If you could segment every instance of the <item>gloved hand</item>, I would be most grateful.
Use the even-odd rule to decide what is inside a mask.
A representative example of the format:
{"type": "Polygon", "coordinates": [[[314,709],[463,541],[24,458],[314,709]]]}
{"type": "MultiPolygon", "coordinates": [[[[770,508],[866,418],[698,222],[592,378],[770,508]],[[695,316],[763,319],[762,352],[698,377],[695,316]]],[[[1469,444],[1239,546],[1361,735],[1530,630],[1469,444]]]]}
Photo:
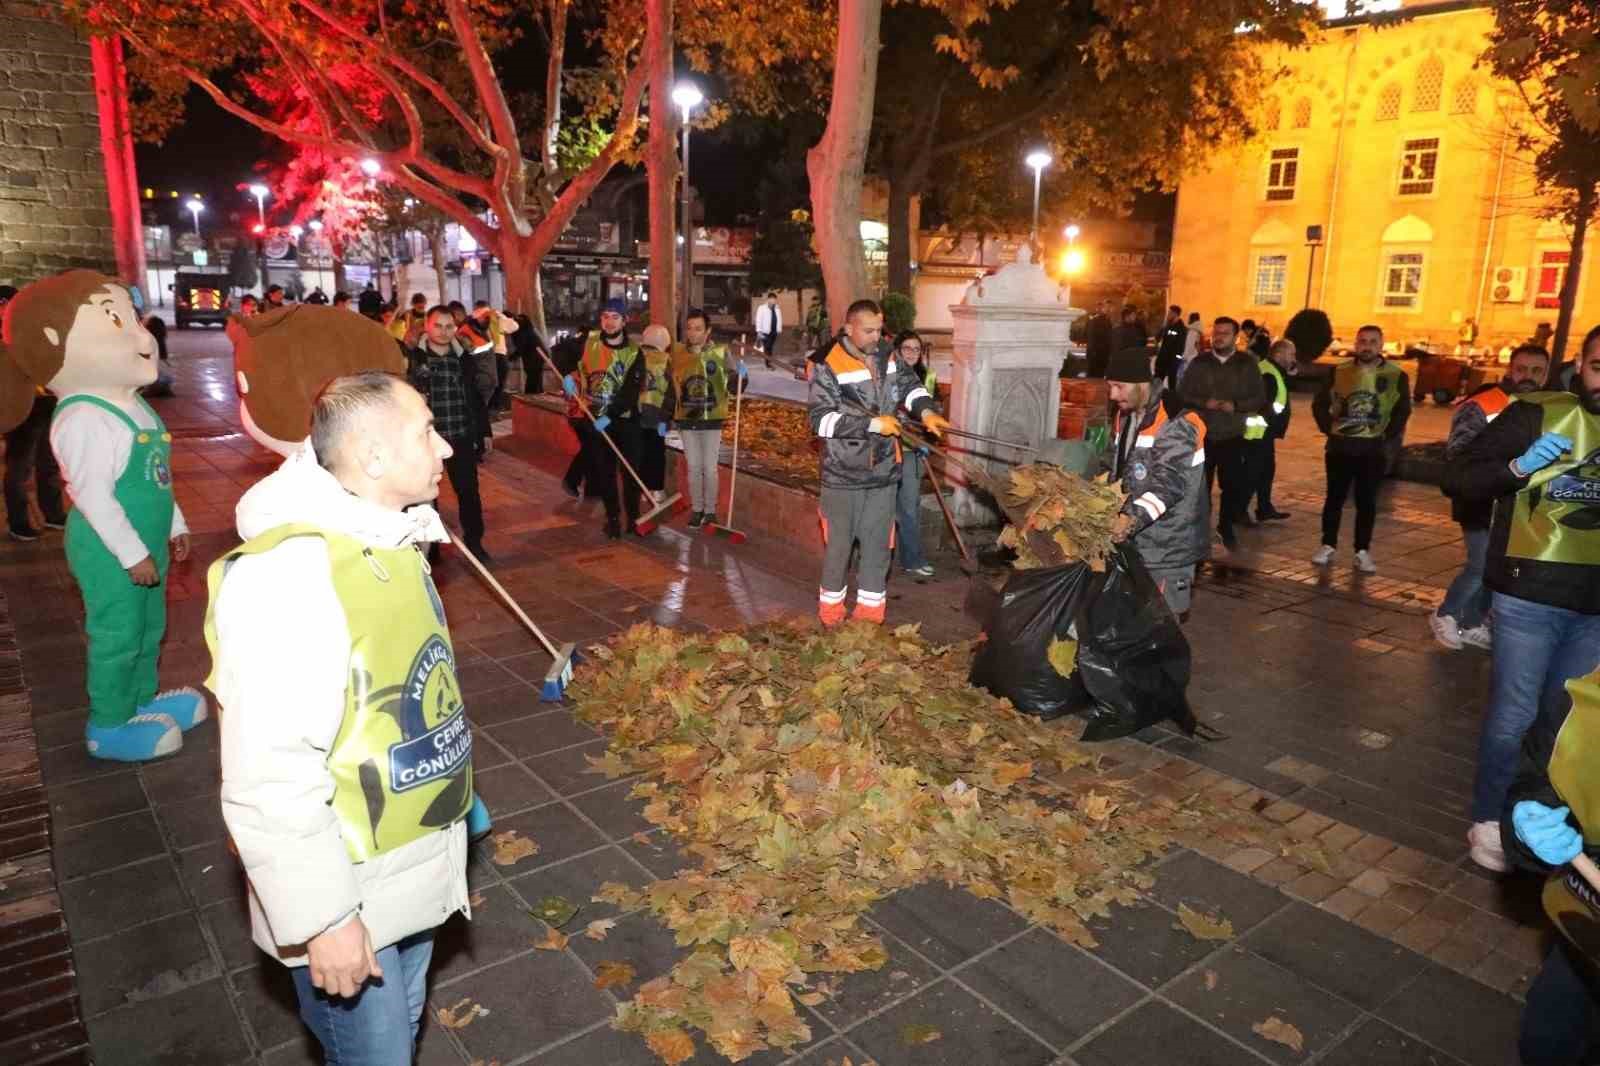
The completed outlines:
{"type": "Polygon", "coordinates": [[[950,427],[950,422],[942,416],[931,410],[926,410],[921,416],[922,426],[932,435],[937,438],[942,436],[945,430],[950,427]]]}
{"type": "Polygon", "coordinates": [[[737,375],[740,381],[744,382],[748,381],[749,372],[745,361],[741,359],[737,365],[737,375]]]}
{"type": "Polygon", "coordinates": [[[563,391],[570,397],[576,397],[578,393],[578,383],[572,375],[563,376],[562,383],[563,391]]]}
{"type": "Polygon", "coordinates": [[[665,421],[661,421],[656,424],[657,433],[663,439],[668,435],[669,429],[669,424],[665,421]]]}
{"type": "Polygon", "coordinates": [[[596,431],[604,432],[611,423],[611,419],[608,416],[602,415],[594,420],[594,427],[596,431]]]}
{"type": "Polygon", "coordinates": [[[1571,861],[1583,851],[1582,836],[1566,820],[1570,808],[1566,806],[1553,809],[1537,801],[1523,800],[1514,805],[1512,816],[1513,826],[1517,836],[1541,861],[1553,866],[1563,865],[1571,861]]]}
{"type": "Polygon", "coordinates": [[[889,436],[899,436],[901,432],[900,424],[894,416],[885,415],[872,418],[869,424],[869,432],[880,435],[889,436]]]}
{"type": "Polygon", "coordinates": [[[1564,452],[1570,452],[1574,446],[1574,442],[1569,438],[1556,432],[1545,432],[1519,457],[1512,462],[1513,472],[1522,477],[1527,477],[1558,460],[1564,452]]]}

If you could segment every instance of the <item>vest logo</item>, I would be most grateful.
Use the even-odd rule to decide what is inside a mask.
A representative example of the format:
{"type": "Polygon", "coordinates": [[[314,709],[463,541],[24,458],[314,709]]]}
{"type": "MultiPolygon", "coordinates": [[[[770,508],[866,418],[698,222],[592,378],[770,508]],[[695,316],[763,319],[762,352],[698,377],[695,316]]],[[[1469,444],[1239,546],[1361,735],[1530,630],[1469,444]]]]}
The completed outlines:
{"type": "Polygon", "coordinates": [[[172,484],[172,476],[170,468],[164,456],[155,451],[151,451],[148,456],[146,467],[146,479],[163,489],[170,489],[172,484]]]}
{"type": "Polygon", "coordinates": [[[437,634],[429,638],[414,660],[401,693],[399,720],[404,740],[389,748],[389,781],[392,791],[400,793],[457,775],[470,760],[472,740],[456,680],[453,655],[447,643],[437,634]]]}
{"type": "Polygon", "coordinates": [[[708,377],[700,373],[692,373],[684,379],[680,401],[686,420],[705,420],[715,407],[714,393],[708,377]]]}
{"type": "Polygon", "coordinates": [[[1545,495],[1551,502],[1600,505],[1600,449],[1596,449],[1577,466],[1552,480],[1545,487],[1545,495]]]}
{"type": "MultiPolygon", "coordinates": [[[[1354,392],[1347,397],[1344,407],[1344,413],[1339,422],[1342,429],[1363,429],[1377,426],[1380,420],[1380,403],[1376,392],[1363,390],[1354,392]]],[[[1382,388],[1383,383],[1380,378],[1377,387],[1382,388]]]]}

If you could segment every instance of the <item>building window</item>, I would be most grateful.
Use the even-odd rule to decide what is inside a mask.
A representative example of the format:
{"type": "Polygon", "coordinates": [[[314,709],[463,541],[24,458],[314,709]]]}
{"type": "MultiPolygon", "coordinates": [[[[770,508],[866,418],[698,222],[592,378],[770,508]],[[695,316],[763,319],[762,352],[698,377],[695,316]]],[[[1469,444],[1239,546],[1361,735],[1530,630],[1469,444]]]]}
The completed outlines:
{"type": "Polygon", "coordinates": [[[1387,310],[1416,310],[1420,308],[1420,300],[1423,278],[1425,255],[1420,252],[1396,252],[1387,254],[1385,261],[1381,307],[1387,310]]]}
{"type": "Polygon", "coordinates": [[[1312,104],[1308,97],[1302,97],[1296,102],[1293,123],[1295,128],[1304,129],[1310,127],[1312,112],[1312,104]]]}
{"type": "Polygon", "coordinates": [[[1269,201],[1290,201],[1294,200],[1298,169],[1299,148],[1278,148],[1271,151],[1269,156],[1265,199],[1269,201]]]}
{"type": "Polygon", "coordinates": [[[1412,109],[1416,112],[1431,112],[1439,110],[1441,101],[1443,81],[1443,65],[1437,56],[1431,56],[1418,67],[1412,109]]]}
{"type": "Polygon", "coordinates": [[[1434,192],[1440,145],[1440,141],[1437,137],[1409,139],[1405,141],[1400,162],[1398,193],[1403,196],[1420,195],[1430,195],[1434,192]]]}
{"type": "Polygon", "coordinates": [[[1279,130],[1281,122],[1281,102],[1275,98],[1271,98],[1266,103],[1263,118],[1263,124],[1264,130],[1274,132],[1279,130]]]}
{"type": "Polygon", "coordinates": [[[1478,85],[1475,79],[1467,77],[1457,83],[1453,93],[1451,109],[1451,114],[1462,115],[1475,115],[1478,90],[1478,85]]]}
{"type": "Polygon", "coordinates": [[[1258,255],[1255,271],[1251,302],[1253,306],[1282,306],[1284,302],[1287,279],[1288,258],[1287,254],[1258,255]]]}
{"type": "Polygon", "coordinates": [[[1396,120],[1399,116],[1401,99],[1401,90],[1399,84],[1389,84],[1382,89],[1379,94],[1376,107],[1375,120],[1380,122],[1396,120]]]}
{"type": "Polygon", "coordinates": [[[1535,292],[1535,308],[1547,310],[1558,310],[1560,306],[1560,297],[1565,281],[1570,261],[1570,251],[1547,250],[1541,253],[1537,273],[1537,286],[1535,292]]]}

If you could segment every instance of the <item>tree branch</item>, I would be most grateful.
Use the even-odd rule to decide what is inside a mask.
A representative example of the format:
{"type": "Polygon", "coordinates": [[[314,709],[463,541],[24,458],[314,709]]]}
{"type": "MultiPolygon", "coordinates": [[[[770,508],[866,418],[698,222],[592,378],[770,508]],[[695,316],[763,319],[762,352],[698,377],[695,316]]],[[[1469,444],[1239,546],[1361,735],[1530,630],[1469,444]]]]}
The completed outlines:
{"type": "Polygon", "coordinates": [[[1068,84],[1064,76],[1056,87],[1032,107],[1006,118],[968,136],[940,143],[933,148],[933,157],[941,158],[976,147],[1019,126],[1033,121],[1055,107],[1068,92],[1068,84]]]}
{"type": "Polygon", "coordinates": [[[485,113],[496,143],[493,185],[506,209],[499,213],[509,218],[520,216],[525,204],[525,179],[520,142],[515,123],[496,72],[463,0],[445,0],[448,16],[462,54],[466,61],[481,107],[485,113]]]}
{"type": "Polygon", "coordinates": [[[561,91],[564,75],[564,52],[569,0],[549,0],[551,24],[549,34],[550,52],[547,64],[545,90],[545,123],[540,149],[545,188],[552,191],[558,179],[558,165],[557,152],[559,125],[561,120],[561,91]]]}
{"type": "Polygon", "coordinates": [[[551,245],[560,234],[631,143],[637,131],[639,107],[648,78],[648,65],[641,60],[634,65],[625,82],[617,119],[617,127],[606,147],[577,175],[563,189],[539,224],[538,231],[548,237],[551,245]]]}

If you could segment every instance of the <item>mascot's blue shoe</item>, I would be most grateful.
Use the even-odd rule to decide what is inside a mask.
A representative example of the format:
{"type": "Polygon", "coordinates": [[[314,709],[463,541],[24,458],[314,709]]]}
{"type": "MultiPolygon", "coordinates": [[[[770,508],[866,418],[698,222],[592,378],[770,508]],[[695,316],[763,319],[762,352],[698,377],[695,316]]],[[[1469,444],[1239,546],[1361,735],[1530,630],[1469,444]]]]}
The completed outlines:
{"type": "Polygon", "coordinates": [[[86,726],[87,750],[92,757],[113,761],[132,762],[146,761],[175,753],[182,747],[182,733],[177,723],[170,715],[140,713],[118,726],[96,726],[92,722],[86,726]]]}
{"type": "Polygon", "coordinates": [[[208,704],[204,694],[191,686],[161,691],[152,700],[136,709],[139,715],[165,715],[170,717],[184,733],[208,718],[208,704]]]}
{"type": "Polygon", "coordinates": [[[492,829],[492,822],[489,812],[480,797],[475,793],[473,797],[473,803],[466,816],[466,825],[469,841],[476,842],[489,835],[492,829]]]}

